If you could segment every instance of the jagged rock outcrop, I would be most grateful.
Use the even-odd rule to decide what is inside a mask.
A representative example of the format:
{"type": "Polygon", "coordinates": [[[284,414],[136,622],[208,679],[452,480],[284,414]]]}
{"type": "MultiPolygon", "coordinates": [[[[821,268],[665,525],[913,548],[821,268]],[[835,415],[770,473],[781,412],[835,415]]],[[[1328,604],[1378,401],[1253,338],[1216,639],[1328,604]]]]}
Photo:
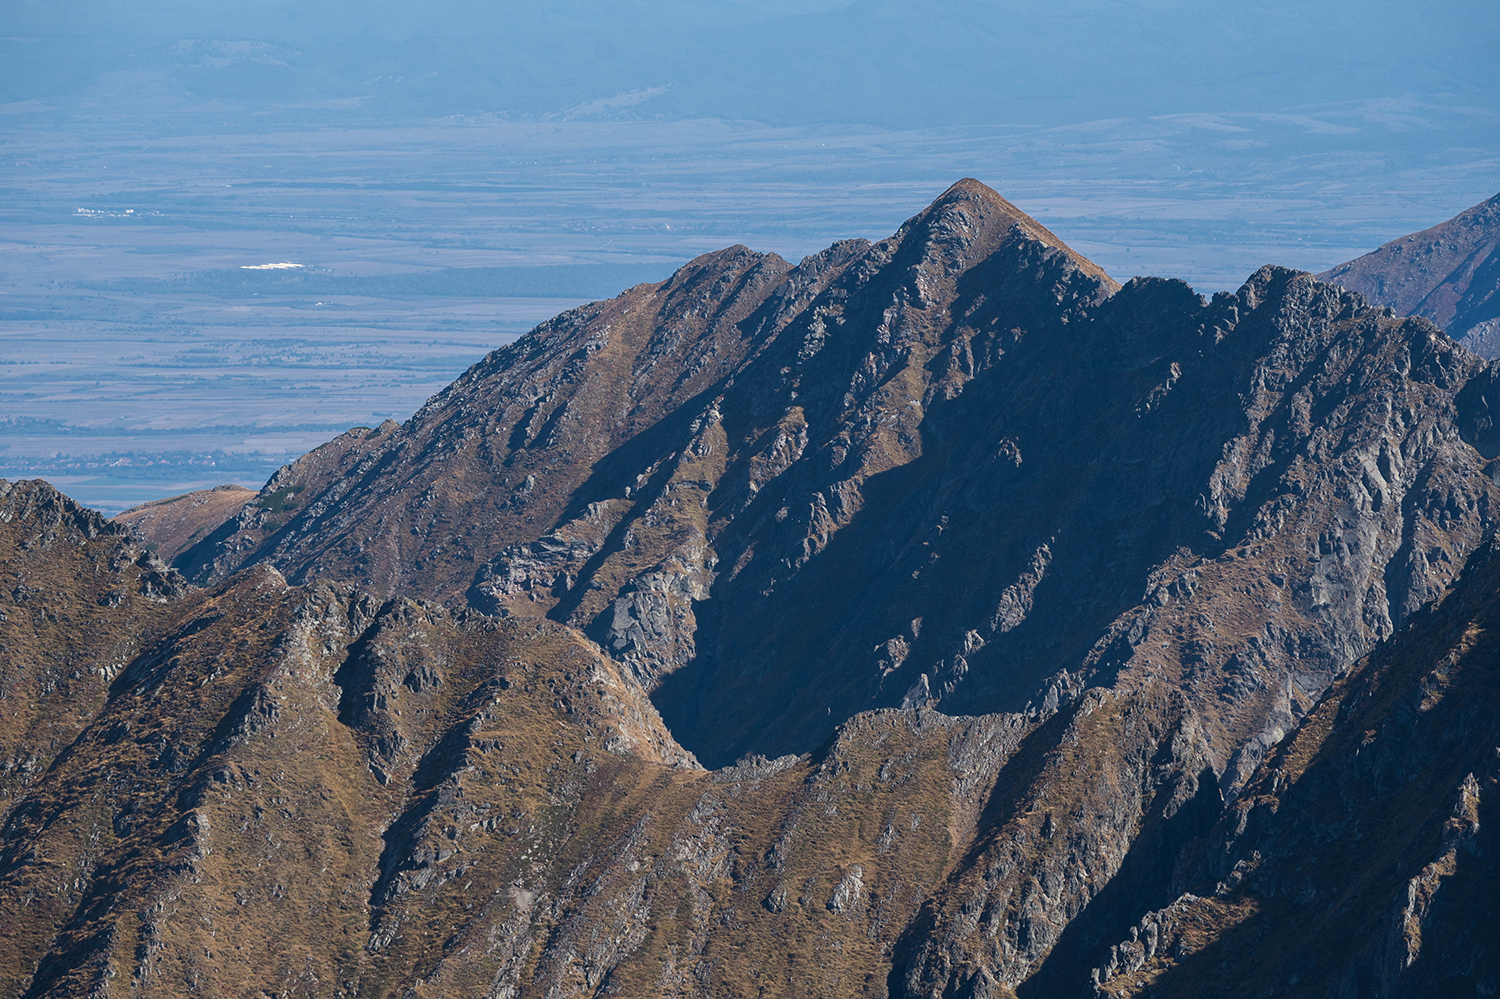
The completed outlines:
{"type": "Polygon", "coordinates": [[[1500,354],[1500,194],[1435,227],[1396,239],[1359,258],[1333,268],[1317,277],[1366,295],[1377,304],[1389,306],[1402,315],[1418,315],[1433,321],[1479,354],[1490,359],[1500,354]]]}
{"type": "Polygon", "coordinates": [[[171,608],[170,620],[131,654],[77,737],[4,813],[0,844],[0,931],[8,941],[0,969],[6,991],[36,995],[131,994],[176,995],[210,981],[218,994],[284,989],[297,994],[335,994],[385,972],[409,984],[439,956],[433,918],[440,903],[471,909],[475,879],[488,886],[486,915],[510,908],[514,872],[545,841],[547,850],[565,844],[593,773],[603,782],[622,765],[702,773],[669,736],[652,707],[598,652],[562,625],[462,617],[403,599],[385,603],[333,587],[293,590],[270,567],[257,567],[217,590],[189,592],[171,608]]]}

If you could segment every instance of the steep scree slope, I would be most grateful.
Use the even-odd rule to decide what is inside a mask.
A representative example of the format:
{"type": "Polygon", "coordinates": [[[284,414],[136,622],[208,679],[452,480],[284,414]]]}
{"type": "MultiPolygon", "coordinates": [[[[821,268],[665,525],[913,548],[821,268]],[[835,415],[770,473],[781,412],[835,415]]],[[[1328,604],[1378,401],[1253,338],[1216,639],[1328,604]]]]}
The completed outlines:
{"type": "Polygon", "coordinates": [[[1485,357],[1500,355],[1500,194],[1430,229],[1396,239],[1361,257],[1337,266],[1317,277],[1367,295],[1373,302],[1390,306],[1400,314],[1427,317],[1485,357]]]}

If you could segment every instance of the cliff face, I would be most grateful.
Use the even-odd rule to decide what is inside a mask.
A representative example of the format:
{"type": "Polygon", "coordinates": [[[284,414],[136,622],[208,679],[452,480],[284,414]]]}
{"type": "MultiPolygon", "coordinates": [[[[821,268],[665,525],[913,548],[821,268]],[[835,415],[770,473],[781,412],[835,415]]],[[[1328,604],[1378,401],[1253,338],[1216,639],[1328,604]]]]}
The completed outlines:
{"type": "MultiPolygon", "coordinates": [[[[704,995],[1039,996],[1238,987],[1226,968],[1254,963],[1259,914],[1281,912],[1302,851],[1350,857],[1321,887],[1387,910],[1431,863],[1441,885],[1489,885],[1434,829],[1456,814],[1449,791],[1484,799],[1489,733],[1480,653],[1455,673],[1457,632],[1484,627],[1500,475],[1500,375],[1421,318],[1396,320],[1351,292],[1276,267],[1207,302],[1173,280],[1115,282],[984,186],[964,180],[886,241],[841,243],[795,266],[736,247],[695,261],[669,280],[561,316],[477,365],[404,425],[354,431],[280,471],[256,499],[175,562],[205,588],[190,590],[149,560],[97,584],[147,594],[123,630],[134,641],[16,788],[0,829],[0,934],[15,942],[1,971],[22,995],[178,994],[209,981],[225,992],[300,995],[704,995]],[[1366,871],[1358,850],[1317,825],[1339,807],[1403,863],[1366,871]],[[1362,689],[1463,690],[1440,711],[1377,708],[1362,689]],[[1385,785],[1347,762],[1380,726],[1391,725],[1385,785]],[[1372,803],[1405,781],[1414,809],[1393,826],[1372,803]]],[[[1320,997],[1397,959],[1341,942],[1351,923],[1306,916],[1305,963],[1262,985],[1320,997]]],[[[1462,951],[1473,891],[1417,887],[1443,903],[1420,914],[1425,954],[1462,951]]],[[[51,506],[32,504],[1,520],[0,572],[32,572],[51,506]]],[[[47,632],[15,673],[29,678],[61,637],[47,632]]],[[[140,545],[109,533],[72,543],[82,552],[140,545]]]]}
{"type": "Polygon", "coordinates": [[[1447,221],[1421,232],[1399,238],[1366,255],[1333,268],[1317,277],[1366,295],[1378,304],[1388,305],[1400,314],[1426,317],[1485,357],[1500,355],[1500,194],[1447,221]]]}

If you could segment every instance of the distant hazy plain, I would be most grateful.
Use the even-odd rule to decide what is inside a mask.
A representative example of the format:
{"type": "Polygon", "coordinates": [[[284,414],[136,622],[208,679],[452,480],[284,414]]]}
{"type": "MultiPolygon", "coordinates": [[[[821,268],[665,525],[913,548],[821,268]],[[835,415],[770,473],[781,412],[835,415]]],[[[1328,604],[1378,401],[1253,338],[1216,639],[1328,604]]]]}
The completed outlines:
{"type": "Polygon", "coordinates": [[[1448,217],[1500,190],[1500,101],[1496,101],[1495,15],[1482,5],[1448,4],[1423,27],[1394,5],[1377,31],[1351,5],[1255,6],[1263,21],[1212,21],[1172,30],[1224,35],[1222,52],[1162,59],[1176,42],[1158,37],[1186,7],[1165,3],[1073,5],[1060,22],[1006,4],[705,4],[668,32],[658,11],[598,37],[585,5],[550,5],[524,26],[538,35],[483,50],[413,29],[408,7],[370,7],[365,34],[337,34],[339,7],[284,4],[248,4],[262,21],[215,5],[12,4],[15,36],[0,40],[5,104],[0,107],[0,477],[46,476],[83,501],[107,510],[225,480],[258,486],[276,466],[346,428],[407,416],[473,361],[563,308],[665,275],[691,256],[737,242],[796,260],[841,236],[884,237],[960,175],[981,178],[1122,280],[1145,273],[1183,278],[1203,293],[1233,288],[1264,262],[1320,270],[1448,217]],[[670,35],[699,56],[639,53],[670,35]],[[1297,67],[1332,30],[1328,65],[1297,67]],[[994,11],[1008,12],[1027,30],[1008,37],[994,11]]]}

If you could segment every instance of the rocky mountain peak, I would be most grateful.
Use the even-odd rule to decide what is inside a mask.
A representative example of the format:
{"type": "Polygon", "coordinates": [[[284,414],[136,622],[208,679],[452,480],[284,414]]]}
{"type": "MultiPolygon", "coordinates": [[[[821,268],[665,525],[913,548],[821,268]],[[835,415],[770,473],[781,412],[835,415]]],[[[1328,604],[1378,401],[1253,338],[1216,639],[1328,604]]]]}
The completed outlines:
{"type": "Polygon", "coordinates": [[[905,224],[893,239],[900,241],[920,233],[920,238],[949,250],[954,255],[949,265],[959,270],[994,253],[999,243],[1008,238],[1019,238],[1034,241],[1069,257],[1074,265],[1099,281],[1112,292],[1120,286],[1097,265],[1072,250],[1059,238],[1034,219],[985,184],[972,178],[963,178],[955,183],[922,212],[905,224]]]}
{"type": "Polygon", "coordinates": [[[127,535],[128,527],[109,522],[96,511],[81,505],[44,480],[27,480],[14,483],[0,480],[0,523],[30,526],[42,532],[38,539],[39,543],[48,543],[49,537],[55,539],[59,531],[71,539],[92,539],[104,535],[127,535]]]}
{"type": "Polygon", "coordinates": [[[665,282],[566,313],[477,365],[407,422],[277,478],[278,490],[301,488],[285,519],[198,547],[214,574],[266,560],[296,581],[328,577],[508,616],[543,616],[581,628],[653,694],[677,737],[708,762],[810,749],[856,712],[886,706],[1049,713],[1101,675],[1118,684],[1182,684],[1212,720],[1214,766],[1232,789],[1260,758],[1252,740],[1287,719],[1450,578],[1396,495],[1409,488],[1455,492],[1442,530],[1450,567],[1484,531],[1489,488],[1462,436],[1478,433],[1452,400],[1479,366],[1428,324],[1388,319],[1359,296],[1285,268],[1263,267],[1236,293],[1204,301],[1182,282],[1139,278],[1122,288],[987,186],[962,179],[885,241],[843,241],[795,266],[736,246],[697,258],[665,282]],[[1235,579],[1312,572],[1302,546],[1321,551],[1328,583],[1247,604],[1235,579]],[[1146,636],[1165,628],[1198,666],[1166,675],[1146,636]],[[1389,419],[1416,398],[1421,417],[1389,419]]]}
{"type": "Polygon", "coordinates": [[[182,577],[159,560],[144,541],[41,481],[0,482],[0,622],[0,775],[0,816],[76,737],[105,700],[112,681],[189,589],[182,577]]]}
{"type": "MultiPolygon", "coordinates": [[[[289,490],[285,517],[255,514],[237,529],[200,543],[181,562],[200,579],[221,578],[246,563],[271,557],[295,578],[331,573],[389,593],[402,586],[451,602],[475,592],[475,569],[502,548],[518,543],[547,545],[548,527],[610,517],[602,503],[635,502],[641,488],[684,443],[713,407],[702,408],[723,389],[739,400],[772,393],[791,403],[805,374],[867,358],[868,373],[854,376],[848,405],[862,395],[872,374],[899,353],[925,356],[938,347],[947,309],[984,307],[974,269],[987,267],[1008,279],[987,294],[1007,296],[1017,315],[1054,312],[1059,302],[1096,303],[1118,286],[983,184],[962,181],[887,241],[841,241],[792,267],[780,258],[738,246],[703,255],[660,284],[637,286],[615,299],[565,313],[476,365],[399,430],[382,437],[383,454],[355,461],[370,448],[339,443],[320,450],[341,455],[339,471],[317,452],[277,476],[270,493],[289,490]],[[868,313],[892,311],[889,321],[849,323],[835,315],[855,301],[868,313]],[[426,544],[429,528],[443,522],[464,526],[444,543],[426,544]],[[851,333],[819,359],[831,327],[851,333]],[[366,489],[353,486],[375,467],[385,470],[366,489]],[[930,314],[921,324],[897,318],[930,314]]],[[[830,420],[845,408],[844,392],[806,396],[798,408],[831,406],[830,420]]],[[[528,583],[526,604],[545,612],[554,604],[528,583]]]]}

